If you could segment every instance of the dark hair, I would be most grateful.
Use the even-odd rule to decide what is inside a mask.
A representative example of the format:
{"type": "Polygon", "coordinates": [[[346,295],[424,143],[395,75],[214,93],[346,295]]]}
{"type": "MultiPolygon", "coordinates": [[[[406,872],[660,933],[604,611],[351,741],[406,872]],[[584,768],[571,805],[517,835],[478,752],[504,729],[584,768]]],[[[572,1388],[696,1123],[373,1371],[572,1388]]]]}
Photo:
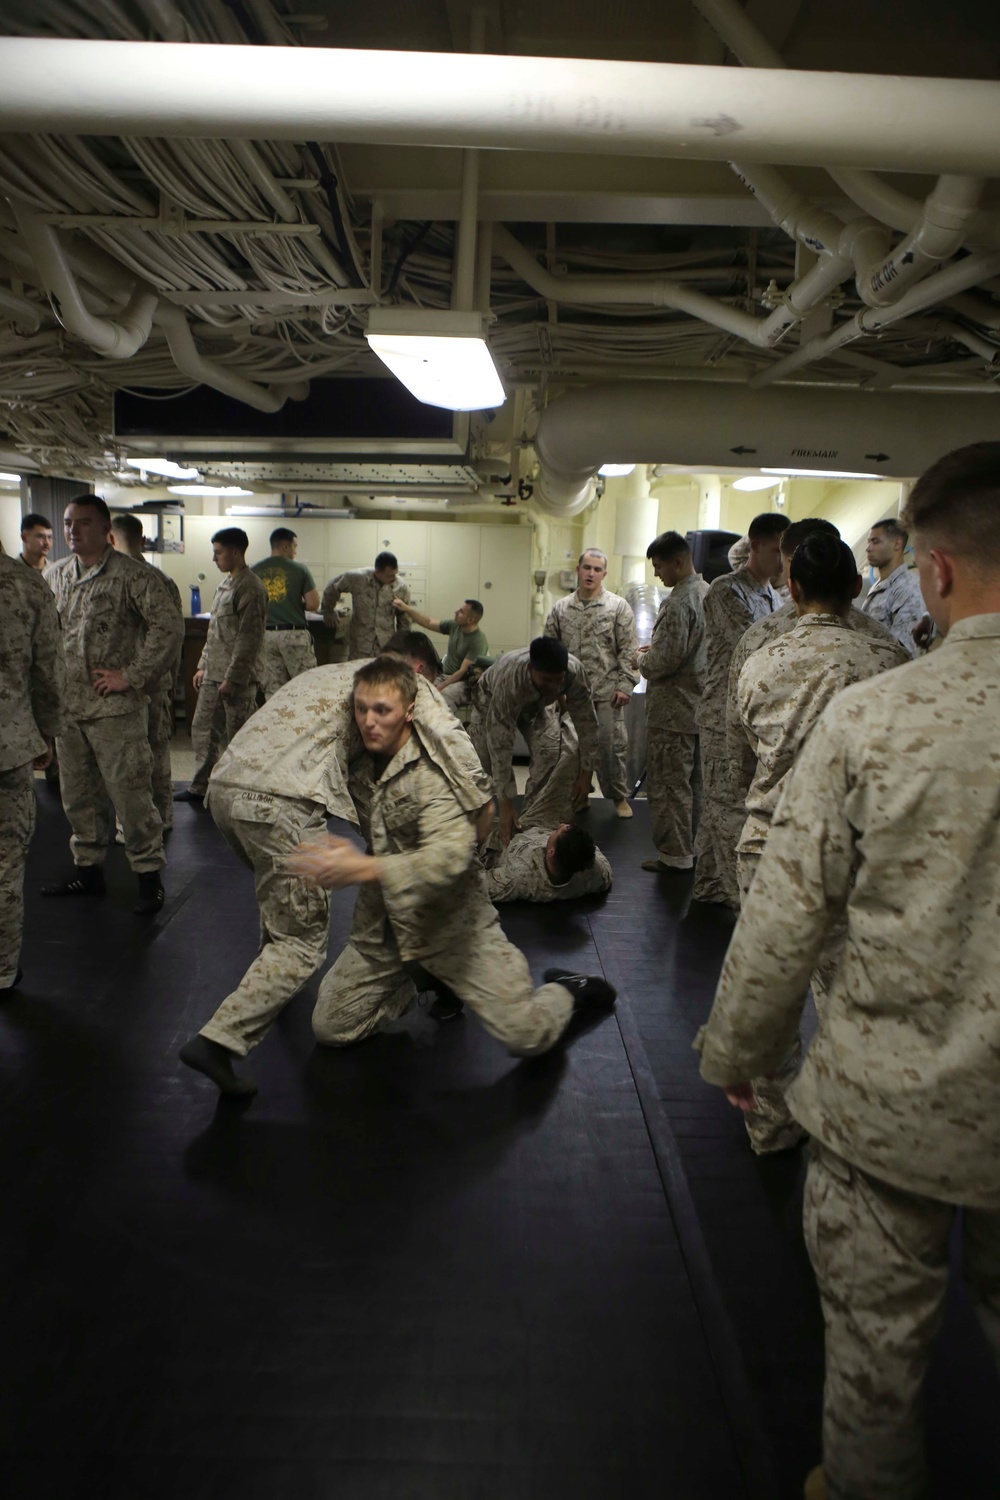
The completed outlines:
{"type": "Polygon", "coordinates": [[[110,527],[111,521],[111,514],[109,508],[103,499],[91,493],[84,493],[73,497],[66,502],[65,510],[71,505],[86,506],[94,509],[104,522],[110,527]]]}
{"type": "Polygon", "coordinates": [[[417,692],[417,677],[410,665],[398,656],[383,653],[359,668],[354,675],[353,684],[354,691],[360,685],[376,686],[387,685],[397,688],[403,703],[410,704],[415,700],[417,692]]]}
{"type": "Polygon", "coordinates": [[[813,532],[800,543],[792,556],[790,564],[790,578],[801,589],[803,603],[826,603],[837,606],[838,611],[848,606],[853,598],[858,574],[856,560],[852,551],[841,539],[822,532],[813,532]]]}
{"type": "Polygon", "coordinates": [[[565,672],[568,665],[569,654],[564,642],[554,637],[542,636],[534,639],[530,644],[529,653],[530,665],[539,671],[549,673],[565,672]]]}
{"type": "Polygon", "coordinates": [[[112,527],[133,542],[142,540],[144,534],[141,522],[136,515],[126,512],[115,514],[112,520],[112,527]]]}
{"type": "Polygon", "coordinates": [[[871,530],[884,530],[892,539],[901,541],[904,549],[907,545],[909,536],[907,529],[895,518],[886,518],[872,524],[871,530]]]}
{"type": "Polygon", "coordinates": [[[437,653],[429,637],[424,633],[405,629],[401,629],[395,633],[382,648],[383,652],[396,654],[407,658],[421,661],[436,675],[440,672],[441,664],[437,653]]]}
{"type": "Polygon", "coordinates": [[[375,557],[374,568],[378,572],[390,567],[398,569],[398,562],[396,556],[392,553],[388,551],[382,551],[375,557]]]}
{"type": "Polygon", "coordinates": [[[241,551],[245,553],[249,546],[249,539],[245,531],[237,527],[229,527],[221,529],[211,537],[211,543],[241,551]]]}
{"type": "Polygon", "coordinates": [[[778,512],[764,512],[753,518],[748,528],[747,534],[751,542],[774,538],[788,529],[789,523],[788,517],[778,512]]]}
{"type": "Polygon", "coordinates": [[[44,527],[52,531],[52,522],[46,517],[38,513],[31,512],[21,517],[20,530],[22,536],[30,530],[36,527],[44,527]]]}
{"type": "Polygon", "coordinates": [[[559,873],[566,882],[575,874],[593,867],[596,855],[596,844],[590,833],[575,824],[564,828],[558,836],[554,849],[555,861],[559,873]]]}
{"type": "Polygon", "coordinates": [[[483,617],[484,611],[484,606],[479,600],[469,598],[463,602],[470,607],[476,616],[477,621],[483,617]]]}
{"type": "Polygon", "coordinates": [[[680,533],[671,530],[658,535],[649,546],[646,553],[647,559],[668,561],[679,555],[691,555],[690,545],[680,533]]]}
{"type": "Polygon", "coordinates": [[[790,523],[781,535],[781,552],[789,558],[807,537],[814,534],[830,535],[839,539],[840,535],[839,529],[830,521],[817,517],[808,517],[790,523]]]}
{"type": "Polygon", "coordinates": [[[983,441],[952,451],[933,465],[916,481],[905,504],[903,518],[906,525],[931,540],[946,544],[962,555],[976,558],[990,569],[1000,567],[1000,442],[983,441]]]}
{"type": "Polygon", "coordinates": [[[269,545],[273,548],[276,543],[290,542],[297,540],[297,533],[286,527],[277,527],[271,533],[269,539],[269,545]]]}

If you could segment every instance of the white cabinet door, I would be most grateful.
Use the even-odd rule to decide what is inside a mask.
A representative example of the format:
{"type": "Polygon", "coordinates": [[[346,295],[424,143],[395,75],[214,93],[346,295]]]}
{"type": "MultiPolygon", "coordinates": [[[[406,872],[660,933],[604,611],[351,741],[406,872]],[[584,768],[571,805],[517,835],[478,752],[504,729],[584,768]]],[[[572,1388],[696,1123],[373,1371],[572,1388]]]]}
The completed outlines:
{"type": "Polygon", "coordinates": [[[427,586],[428,522],[389,519],[375,522],[377,537],[377,552],[385,550],[394,554],[398,560],[400,578],[409,588],[411,602],[422,611],[426,610],[427,586]]]}
{"type": "Polygon", "coordinates": [[[378,549],[375,521],[367,519],[329,520],[319,523],[325,526],[326,559],[328,580],[347,570],[372,567],[378,549]]]}
{"type": "Polygon", "coordinates": [[[465,598],[480,598],[480,533],[482,529],[478,524],[463,522],[435,522],[429,524],[429,558],[427,600],[424,612],[434,619],[451,620],[457,607],[465,598]]]}
{"type": "Polygon", "coordinates": [[[480,598],[485,610],[482,626],[489,641],[491,655],[527,645],[531,638],[531,528],[485,525],[480,527],[480,598]]]}

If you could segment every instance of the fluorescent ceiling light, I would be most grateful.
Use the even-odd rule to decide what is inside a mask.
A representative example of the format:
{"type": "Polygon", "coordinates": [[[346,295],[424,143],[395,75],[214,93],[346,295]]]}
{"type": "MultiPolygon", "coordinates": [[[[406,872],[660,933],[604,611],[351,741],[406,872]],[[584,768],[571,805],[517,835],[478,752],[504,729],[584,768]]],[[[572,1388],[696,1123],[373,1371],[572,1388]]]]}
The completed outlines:
{"type": "Polygon", "coordinates": [[[611,463],[602,465],[598,471],[599,476],[604,477],[624,477],[632,473],[636,467],[634,463],[630,464],[620,464],[611,463]]]}
{"type": "Polygon", "coordinates": [[[483,317],[477,313],[408,308],[378,308],[371,310],[366,336],[369,346],[398,380],[422,403],[456,411],[476,411],[503,406],[507,396],[485,340],[483,317]]]}
{"type": "Polygon", "coordinates": [[[137,457],[124,459],[126,464],[141,471],[155,474],[179,480],[196,480],[200,478],[200,471],[195,468],[186,468],[168,459],[158,458],[137,457]]]}
{"type": "Polygon", "coordinates": [[[7,472],[0,472],[0,482],[9,483],[20,483],[21,475],[7,472]]]}
{"type": "Polygon", "coordinates": [[[790,477],[804,477],[817,479],[876,480],[885,477],[879,474],[842,471],[834,471],[794,468],[762,468],[760,473],[790,477]]]}
{"type": "Polygon", "coordinates": [[[354,508],[328,508],[309,505],[291,510],[277,506],[243,506],[235,505],[226,507],[226,515],[239,517],[268,516],[291,520],[299,520],[311,518],[337,518],[352,519],[358,514],[354,508]]]}
{"type": "Polygon", "coordinates": [[[746,476],[734,481],[732,487],[737,490],[744,491],[758,491],[773,488],[780,482],[775,478],[769,478],[764,475],[758,476],[746,476]]]}
{"type": "Polygon", "coordinates": [[[237,486],[217,486],[197,484],[171,485],[167,487],[170,494],[182,496],[190,495],[210,497],[239,496],[250,496],[253,491],[237,486]]]}

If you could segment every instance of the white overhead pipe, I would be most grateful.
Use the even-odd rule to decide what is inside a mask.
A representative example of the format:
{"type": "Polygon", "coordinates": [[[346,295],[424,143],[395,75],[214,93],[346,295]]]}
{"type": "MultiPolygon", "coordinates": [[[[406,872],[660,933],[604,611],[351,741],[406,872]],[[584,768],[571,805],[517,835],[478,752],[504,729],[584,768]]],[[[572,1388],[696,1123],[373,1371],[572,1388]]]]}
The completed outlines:
{"type": "Polygon", "coordinates": [[[596,470],[605,462],[668,463],[712,473],[746,462],[756,467],[833,469],[850,472],[886,472],[896,477],[917,475],[949,449],[996,435],[1000,421],[995,403],[969,400],[959,395],[919,395],[794,387],[762,392],[739,386],[722,392],[711,384],[605,383],[558,397],[543,411],[533,443],[541,470],[535,494],[563,499],[563,510],[543,505],[549,514],[574,514],[590,502],[596,470]]]}
{"type": "MultiPolygon", "coordinates": [[[[39,243],[46,251],[54,240],[58,255],[52,266],[58,271],[61,299],[48,281],[49,266],[40,262],[31,245],[31,233],[22,226],[23,246],[7,233],[0,236],[5,255],[39,279],[44,289],[57,296],[62,311],[69,307],[81,314],[78,327],[66,326],[97,349],[89,334],[107,340],[107,329],[123,328],[127,332],[126,316],[130,308],[150,306],[151,322],[163,330],[177,368],[194,383],[204,384],[264,412],[279,411],[287,399],[302,399],[308,392],[308,382],[300,380],[282,387],[266,388],[199,353],[183,310],[157,296],[155,290],[133,277],[119,262],[92,244],[77,242],[67,252],[52,227],[43,223],[39,243]],[[113,319],[92,314],[84,303],[76,275],[80,275],[111,300],[128,297],[125,313],[116,312],[113,319]]],[[[14,205],[20,223],[21,207],[14,205]]]]}
{"type": "Polygon", "coordinates": [[[10,200],[22,238],[41,276],[45,290],[54,301],[58,318],[65,328],[103,356],[113,359],[131,358],[147,341],[158,299],[157,293],[151,288],[135,283],[124,309],[112,319],[95,316],[85,305],[55,229],[18,201],[10,200]]]}
{"type": "Polygon", "coordinates": [[[503,225],[495,224],[493,238],[494,251],[503,257],[524,281],[547,300],[584,305],[626,305],[676,308],[738,337],[759,348],[772,348],[783,335],[822,299],[851,269],[850,261],[843,272],[831,261],[820,263],[787,291],[783,304],[763,320],[667,278],[649,278],[615,275],[553,276],[503,225]]]}
{"type": "Polygon", "coordinates": [[[958,251],[965,241],[984,186],[982,179],[966,176],[946,175],[941,177],[925,203],[916,226],[886,257],[865,276],[859,276],[856,286],[863,301],[870,306],[883,307],[896,303],[904,290],[920,281],[958,251]]]}
{"type": "MultiPolygon", "coordinates": [[[[931,202],[922,205],[886,184],[874,173],[831,159],[825,166],[832,179],[851,200],[877,220],[909,234],[917,232],[931,202]]],[[[738,0],[691,0],[694,6],[744,67],[754,69],[786,69],[782,55],[765,38],[738,0]]],[[[970,213],[963,216],[971,245],[1000,246],[1000,220],[996,215],[970,213]]],[[[910,284],[920,278],[912,262],[906,261],[910,284]]],[[[870,300],[859,286],[863,300],[882,306],[873,296],[870,300]]],[[[933,243],[934,224],[928,226],[928,235],[933,243]]],[[[940,171],[943,165],[939,163],[929,170],[940,171]]],[[[935,259],[945,259],[953,250],[935,259]]]]}
{"type": "Polygon", "coordinates": [[[888,309],[866,308],[830,333],[813,339],[753,377],[748,383],[753,389],[760,389],[866,334],[875,334],[894,323],[948,299],[951,295],[967,289],[1000,270],[1000,253],[982,252],[953,262],[930,279],[912,288],[888,309]]]}
{"type": "Polygon", "coordinates": [[[884,170],[991,174],[1000,170],[1000,86],[997,82],[630,62],[479,55],[7,37],[0,52],[0,130],[36,133],[303,140],[522,149],[825,166],[875,166],[884,170]]]}

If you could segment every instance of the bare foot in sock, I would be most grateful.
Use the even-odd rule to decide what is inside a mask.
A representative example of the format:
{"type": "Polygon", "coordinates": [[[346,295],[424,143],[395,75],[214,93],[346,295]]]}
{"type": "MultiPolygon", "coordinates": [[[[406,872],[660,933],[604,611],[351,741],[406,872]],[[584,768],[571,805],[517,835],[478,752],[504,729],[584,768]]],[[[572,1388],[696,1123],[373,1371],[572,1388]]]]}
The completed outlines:
{"type": "Polygon", "coordinates": [[[251,1097],[257,1093],[257,1086],[251,1079],[237,1075],[232,1068],[232,1055],[225,1047],[198,1034],[182,1047],[179,1054],[180,1059],[184,1064],[208,1077],[219,1089],[221,1093],[235,1097],[251,1097]]]}

